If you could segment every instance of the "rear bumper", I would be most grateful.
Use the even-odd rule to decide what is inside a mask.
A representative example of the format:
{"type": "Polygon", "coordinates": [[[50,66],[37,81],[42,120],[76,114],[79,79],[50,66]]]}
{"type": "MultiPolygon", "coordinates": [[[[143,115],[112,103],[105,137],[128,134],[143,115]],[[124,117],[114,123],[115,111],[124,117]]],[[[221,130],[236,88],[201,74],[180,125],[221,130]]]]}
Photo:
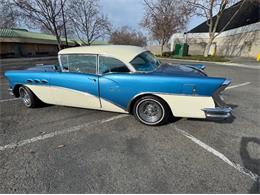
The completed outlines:
{"type": "Polygon", "coordinates": [[[225,119],[230,117],[231,116],[232,108],[231,108],[228,106],[227,106],[221,93],[223,92],[228,85],[230,85],[231,81],[229,80],[225,80],[221,87],[214,93],[213,98],[213,99],[215,103],[215,108],[207,108],[201,109],[205,112],[206,118],[211,119],[225,119]]]}
{"type": "Polygon", "coordinates": [[[232,109],[229,107],[218,107],[214,108],[206,108],[202,110],[205,112],[206,118],[213,119],[225,119],[230,117],[231,115],[232,109]]]}

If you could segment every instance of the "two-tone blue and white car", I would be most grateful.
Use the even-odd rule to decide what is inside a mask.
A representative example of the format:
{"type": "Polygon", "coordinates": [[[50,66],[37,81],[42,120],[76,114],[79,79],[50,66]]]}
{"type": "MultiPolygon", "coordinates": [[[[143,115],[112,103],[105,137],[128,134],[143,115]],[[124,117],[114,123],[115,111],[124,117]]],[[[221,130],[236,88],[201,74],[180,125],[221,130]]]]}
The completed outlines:
{"type": "Polygon", "coordinates": [[[228,118],[231,114],[231,108],[227,107],[221,97],[221,93],[231,82],[224,78],[218,78],[208,77],[204,72],[201,65],[173,65],[160,63],[148,50],[139,47],[131,46],[105,45],[107,46],[91,46],[70,48],[62,50],[58,53],[59,66],[51,65],[38,66],[24,70],[6,71],[5,75],[9,82],[10,86],[10,93],[17,97],[21,98],[25,106],[32,108],[36,107],[42,102],[49,104],[84,108],[123,113],[131,113],[141,122],[147,125],[158,125],[166,123],[170,116],[178,117],[197,118],[228,118]]]}

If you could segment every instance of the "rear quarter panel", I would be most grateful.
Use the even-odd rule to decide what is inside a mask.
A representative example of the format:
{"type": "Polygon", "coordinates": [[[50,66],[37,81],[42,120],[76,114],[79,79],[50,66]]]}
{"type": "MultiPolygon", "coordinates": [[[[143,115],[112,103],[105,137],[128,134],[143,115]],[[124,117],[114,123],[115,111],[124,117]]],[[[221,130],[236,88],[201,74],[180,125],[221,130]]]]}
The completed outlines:
{"type": "Polygon", "coordinates": [[[100,96],[103,98],[116,103],[122,107],[126,109],[131,101],[137,96],[141,94],[168,94],[176,96],[187,96],[191,98],[196,96],[205,97],[211,97],[216,90],[221,86],[225,79],[224,78],[194,77],[181,77],[151,75],[147,74],[129,73],[131,74],[126,73],[124,74],[109,74],[99,77],[100,87],[100,96]],[[194,95],[194,87],[196,91],[194,95]]]}
{"type": "MultiPolygon", "coordinates": [[[[15,71],[6,71],[4,75],[6,75],[5,76],[9,82],[9,86],[13,89],[15,86],[19,84],[19,85],[28,84],[28,79],[35,80],[49,80],[50,76],[51,73],[45,72],[26,71],[23,70],[19,70],[15,71]]],[[[36,85],[38,84],[36,83],[35,83],[36,85]]]]}

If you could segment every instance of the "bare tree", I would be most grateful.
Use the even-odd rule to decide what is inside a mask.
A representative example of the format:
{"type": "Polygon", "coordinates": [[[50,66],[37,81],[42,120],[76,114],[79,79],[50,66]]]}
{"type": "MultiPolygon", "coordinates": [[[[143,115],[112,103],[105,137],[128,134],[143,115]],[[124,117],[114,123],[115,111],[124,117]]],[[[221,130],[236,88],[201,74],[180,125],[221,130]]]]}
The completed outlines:
{"type": "Polygon", "coordinates": [[[66,0],[13,0],[16,6],[19,8],[21,16],[25,19],[30,21],[33,24],[29,26],[35,25],[34,26],[40,27],[48,31],[52,34],[56,36],[59,51],[62,47],[61,36],[62,31],[64,31],[64,22],[62,18],[62,6],[65,4],[66,0]]]}
{"type": "Polygon", "coordinates": [[[0,28],[11,28],[16,27],[17,23],[18,14],[17,11],[12,3],[8,0],[0,0],[0,28]]]}
{"type": "Polygon", "coordinates": [[[126,26],[122,26],[121,29],[116,30],[111,33],[110,40],[109,42],[113,44],[124,45],[129,45],[142,46],[140,47],[146,46],[147,42],[147,40],[145,36],[140,32],[137,32],[133,30],[126,26]]]}
{"type": "Polygon", "coordinates": [[[153,38],[154,39],[158,41],[161,47],[161,53],[163,53],[163,50],[164,46],[168,41],[172,35],[174,33],[180,31],[184,29],[187,22],[190,11],[181,0],[144,0],[145,10],[145,14],[142,22],[141,25],[147,29],[151,34],[153,38]]]}
{"type": "Polygon", "coordinates": [[[209,53],[210,48],[215,38],[222,32],[226,29],[235,17],[239,12],[242,7],[247,0],[241,0],[240,4],[237,4],[237,8],[235,12],[231,15],[226,24],[217,32],[218,27],[219,29],[219,24],[220,20],[224,13],[225,9],[238,2],[240,0],[187,0],[187,6],[193,7],[196,15],[199,16],[203,17],[206,19],[208,27],[209,27],[209,40],[207,44],[204,52],[204,56],[207,57],[209,53]],[[216,16],[214,16],[215,14],[216,12],[216,16]]]}
{"type": "Polygon", "coordinates": [[[109,23],[108,18],[100,13],[100,7],[97,0],[71,0],[69,5],[70,9],[70,16],[71,22],[79,39],[86,45],[90,45],[95,41],[109,34],[111,26],[110,21],[109,23]]]}

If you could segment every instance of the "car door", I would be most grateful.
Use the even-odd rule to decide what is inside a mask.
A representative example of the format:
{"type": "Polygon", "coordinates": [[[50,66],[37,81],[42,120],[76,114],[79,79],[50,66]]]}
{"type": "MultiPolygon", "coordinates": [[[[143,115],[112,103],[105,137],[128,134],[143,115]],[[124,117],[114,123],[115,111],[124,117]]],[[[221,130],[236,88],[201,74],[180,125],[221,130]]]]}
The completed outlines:
{"type": "Polygon", "coordinates": [[[101,109],[104,110],[116,112],[120,112],[125,113],[127,109],[126,108],[126,98],[128,91],[129,93],[129,87],[125,87],[130,83],[126,81],[132,78],[131,77],[130,71],[126,65],[122,62],[119,60],[112,57],[106,56],[99,56],[99,72],[100,76],[99,79],[100,95],[101,109]]]}
{"type": "Polygon", "coordinates": [[[60,60],[62,71],[53,73],[50,79],[50,87],[53,104],[77,107],[95,109],[100,109],[99,91],[98,82],[98,75],[96,74],[97,66],[97,55],[69,54],[71,55],[61,55],[60,60]]]}

